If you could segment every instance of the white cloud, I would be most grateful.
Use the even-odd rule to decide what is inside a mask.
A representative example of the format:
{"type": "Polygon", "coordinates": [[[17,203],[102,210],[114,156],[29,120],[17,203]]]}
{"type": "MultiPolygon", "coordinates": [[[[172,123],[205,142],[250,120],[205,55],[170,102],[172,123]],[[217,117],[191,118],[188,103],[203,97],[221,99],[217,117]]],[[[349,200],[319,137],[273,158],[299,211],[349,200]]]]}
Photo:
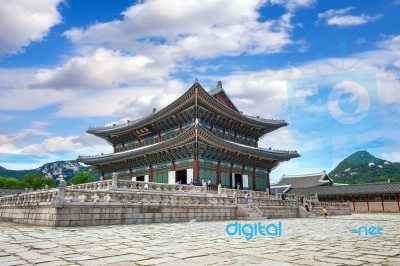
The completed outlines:
{"type": "Polygon", "coordinates": [[[0,154],[2,153],[9,154],[13,154],[17,153],[17,148],[12,143],[12,139],[6,135],[2,134],[0,134],[0,154]]]}
{"type": "Polygon", "coordinates": [[[154,60],[146,56],[134,55],[124,55],[118,51],[112,51],[101,48],[89,53],[89,54],[69,59],[65,64],[54,69],[43,69],[39,70],[35,77],[33,84],[36,87],[63,88],[114,88],[127,83],[137,83],[151,79],[157,80],[168,74],[168,68],[163,67],[159,64],[154,64],[154,60]]]}
{"type": "Polygon", "coordinates": [[[387,152],[382,152],[382,159],[389,160],[387,161],[394,162],[400,162],[400,152],[396,151],[389,151],[387,152]]]}
{"type": "Polygon", "coordinates": [[[23,47],[27,46],[34,41],[41,41],[48,33],[51,27],[61,22],[61,17],[57,9],[58,4],[63,0],[42,0],[38,1],[20,0],[13,0],[11,1],[2,1],[0,9],[0,56],[6,54],[12,54],[20,52],[23,47]]]}
{"type": "Polygon", "coordinates": [[[75,151],[79,149],[82,149],[82,145],[79,143],[75,143],[72,141],[78,137],[76,136],[70,136],[68,137],[55,137],[49,138],[43,141],[42,143],[29,145],[21,149],[21,153],[26,154],[35,154],[40,155],[58,153],[75,151]]]}
{"type": "Polygon", "coordinates": [[[86,29],[73,28],[63,34],[76,43],[95,45],[107,44],[116,49],[128,50],[153,59],[156,54],[158,60],[180,61],[185,57],[194,58],[209,58],[227,55],[238,55],[244,53],[256,54],[263,53],[273,53],[280,52],[287,45],[291,43],[288,30],[290,26],[290,16],[284,14],[281,19],[258,22],[259,13],[257,11],[265,2],[260,0],[236,1],[234,5],[228,0],[206,1],[186,0],[169,2],[161,0],[156,0],[145,2],[132,6],[122,13],[124,19],[103,23],[98,23],[86,29]]]}
{"type": "Polygon", "coordinates": [[[279,5],[283,6],[287,9],[291,11],[292,11],[299,8],[309,8],[315,6],[317,0],[269,0],[270,3],[275,5],[279,5]]]}
{"type": "Polygon", "coordinates": [[[382,16],[380,15],[374,16],[370,16],[363,14],[357,16],[351,15],[350,16],[349,11],[353,9],[353,7],[347,7],[347,8],[335,10],[331,9],[324,12],[318,14],[318,22],[321,21],[325,21],[326,24],[335,26],[344,27],[361,25],[375,20],[382,16]]]}
{"type": "Polygon", "coordinates": [[[73,92],[65,90],[62,91],[58,90],[41,89],[37,89],[19,88],[21,89],[0,90],[0,110],[32,110],[53,104],[59,103],[77,96],[73,92]]]}

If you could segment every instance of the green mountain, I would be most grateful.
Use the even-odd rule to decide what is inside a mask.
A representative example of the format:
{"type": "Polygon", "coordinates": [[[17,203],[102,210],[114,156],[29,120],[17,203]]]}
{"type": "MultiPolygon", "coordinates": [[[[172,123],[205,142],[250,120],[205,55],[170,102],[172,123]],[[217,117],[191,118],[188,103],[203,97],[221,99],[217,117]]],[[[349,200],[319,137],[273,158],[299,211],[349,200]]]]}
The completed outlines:
{"type": "Polygon", "coordinates": [[[0,166],[0,176],[5,177],[12,177],[17,179],[22,180],[25,175],[29,173],[41,173],[50,178],[56,179],[62,176],[67,182],[77,173],[82,170],[93,170],[97,177],[99,177],[99,173],[90,166],[84,166],[73,160],[70,161],[59,161],[55,162],[47,163],[38,168],[34,169],[26,170],[9,170],[5,168],[0,166]]]}
{"type": "Polygon", "coordinates": [[[338,164],[336,168],[329,173],[329,176],[337,183],[355,184],[362,183],[381,182],[386,181],[391,178],[391,182],[400,181],[400,163],[396,162],[392,162],[380,159],[375,157],[366,151],[358,151],[348,157],[338,164]]]}

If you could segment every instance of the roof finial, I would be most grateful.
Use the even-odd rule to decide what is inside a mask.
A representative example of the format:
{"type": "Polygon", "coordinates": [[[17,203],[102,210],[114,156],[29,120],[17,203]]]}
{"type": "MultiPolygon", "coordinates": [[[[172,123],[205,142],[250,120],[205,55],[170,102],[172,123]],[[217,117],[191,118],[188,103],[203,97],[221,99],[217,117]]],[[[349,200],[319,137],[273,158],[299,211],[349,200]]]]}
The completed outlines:
{"type": "Polygon", "coordinates": [[[196,78],[195,81],[195,83],[198,83],[198,78],[196,78]]]}
{"type": "Polygon", "coordinates": [[[222,82],[220,81],[217,82],[217,87],[220,88],[222,88],[222,82]]]}

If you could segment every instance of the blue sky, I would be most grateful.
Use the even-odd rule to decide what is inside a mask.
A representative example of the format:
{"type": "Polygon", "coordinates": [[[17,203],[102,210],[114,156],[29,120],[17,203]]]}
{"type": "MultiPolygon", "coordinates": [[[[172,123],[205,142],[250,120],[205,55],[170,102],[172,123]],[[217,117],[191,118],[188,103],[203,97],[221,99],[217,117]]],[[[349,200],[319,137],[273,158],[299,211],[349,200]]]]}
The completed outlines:
{"type": "Polygon", "coordinates": [[[204,88],[212,89],[220,79],[224,88],[237,107],[246,114],[268,118],[288,120],[290,125],[265,136],[260,142],[260,146],[274,149],[297,150],[303,157],[282,164],[271,173],[272,181],[277,181],[282,174],[299,174],[332,170],[338,162],[355,151],[364,149],[379,157],[392,161],[400,161],[399,140],[398,136],[400,104],[399,84],[400,72],[400,40],[399,23],[400,1],[375,1],[259,0],[237,1],[225,0],[203,1],[190,0],[172,1],[134,1],[44,0],[38,1],[17,0],[1,2],[0,8],[0,165],[9,169],[25,169],[34,168],[51,161],[75,159],[79,155],[88,155],[111,152],[111,147],[103,141],[85,133],[86,128],[139,118],[150,113],[154,107],[161,109],[178,97],[191,86],[197,77],[204,88]]]}

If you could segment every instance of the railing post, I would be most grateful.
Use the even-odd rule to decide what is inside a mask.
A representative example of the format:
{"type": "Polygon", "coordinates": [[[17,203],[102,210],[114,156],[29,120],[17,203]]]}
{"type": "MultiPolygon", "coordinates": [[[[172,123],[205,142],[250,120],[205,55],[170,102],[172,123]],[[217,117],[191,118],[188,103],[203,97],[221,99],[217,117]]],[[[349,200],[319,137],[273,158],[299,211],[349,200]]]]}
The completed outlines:
{"type": "Polygon", "coordinates": [[[60,204],[62,205],[65,201],[66,184],[65,180],[61,179],[63,180],[60,180],[60,181],[58,196],[55,200],[55,204],[60,204]]]}
{"type": "Polygon", "coordinates": [[[117,176],[116,174],[112,176],[112,180],[111,189],[117,189],[118,187],[118,181],[117,176]]]}
{"type": "Polygon", "coordinates": [[[218,186],[218,195],[221,195],[222,189],[222,187],[220,183],[218,186]]]}

